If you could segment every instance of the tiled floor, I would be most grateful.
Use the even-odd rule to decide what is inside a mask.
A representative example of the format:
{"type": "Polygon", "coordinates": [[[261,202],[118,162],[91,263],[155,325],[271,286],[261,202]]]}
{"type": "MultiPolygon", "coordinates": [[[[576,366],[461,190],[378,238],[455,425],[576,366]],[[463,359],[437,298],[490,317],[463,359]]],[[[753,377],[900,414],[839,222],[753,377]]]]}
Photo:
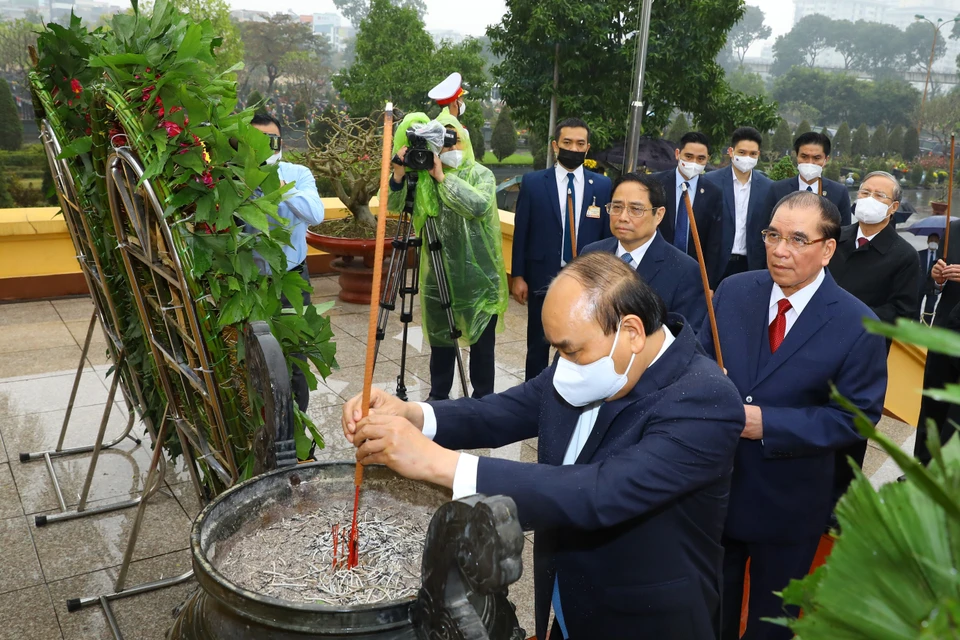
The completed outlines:
{"type": "MultiPolygon", "coordinates": [[[[59,435],[92,308],[88,298],[0,305],[0,640],[94,640],[112,638],[107,622],[98,606],[68,614],[65,600],[111,592],[136,510],[128,509],[38,528],[34,524],[35,515],[57,513],[57,499],[43,462],[19,463],[19,453],[53,448],[59,435]]],[[[144,525],[127,581],[127,586],[181,574],[189,569],[188,534],[199,507],[185,470],[171,466],[167,471],[163,490],[149,501],[144,525]]],[[[311,396],[309,413],[325,436],[326,448],[317,453],[320,460],[352,460],[352,448],[340,435],[339,410],[344,400],[361,391],[368,308],[339,302],[329,313],[333,323],[340,366],[311,396]]],[[[89,499],[91,507],[140,495],[150,461],[150,446],[126,440],[100,458],[89,499]]],[[[99,327],[94,334],[65,443],[67,447],[88,444],[95,438],[107,401],[108,387],[105,345],[99,327]]],[[[160,640],[173,621],[173,611],[196,587],[190,583],[119,601],[113,605],[120,626],[127,639],[160,640]]],[[[526,309],[511,301],[496,348],[498,392],[522,382],[526,309]]],[[[429,391],[429,351],[418,325],[410,326],[405,382],[410,400],[425,400],[429,391]]],[[[373,382],[395,392],[400,367],[402,327],[395,315],[390,321],[373,382]]],[[[532,537],[524,550],[525,575],[510,591],[523,627],[533,633],[532,537]]],[[[67,505],[76,506],[87,469],[87,455],[54,460],[67,505]]],[[[894,480],[899,472],[878,448],[870,446],[864,468],[875,483],[894,480]]],[[[536,461],[536,439],[481,453],[525,461],[536,461]]],[[[881,430],[912,449],[913,428],[884,418],[881,430]]],[[[333,299],[339,287],[333,277],[314,278],[315,302],[333,299]]],[[[108,438],[122,433],[126,423],[122,400],[117,402],[108,422],[108,438]]],[[[143,437],[143,427],[137,424],[133,434],[143,437]]],[[[455,382],[452,396],[462,395],[455,382]]]]}

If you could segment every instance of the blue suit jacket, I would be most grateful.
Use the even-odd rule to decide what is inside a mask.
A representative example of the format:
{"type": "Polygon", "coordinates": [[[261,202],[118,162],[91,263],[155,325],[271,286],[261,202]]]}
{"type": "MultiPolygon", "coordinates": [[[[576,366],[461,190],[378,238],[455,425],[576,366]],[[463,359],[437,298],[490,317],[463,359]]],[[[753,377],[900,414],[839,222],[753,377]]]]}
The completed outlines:
{"type": "Polygon", "coordinates": [[[745,417],[735,387],[699,349],[694,333],[672,314],[667,325],[678,338],[625,397],[603,404],[593,430],[574,465],[560,466],[582,410],[565,403],[552,386],[556,363],[534,379],[500,394],[433,403],[439,429],[434,441],[450,449],[497,447],[539,435],[538,464],[481,457],[476,484],[479,493],[508,495],[515,500],[523,527],[537,531],[534,552],[537,636],[545,637],[554,578],[558,577],[563,612],[570,635],[575,638],[629,638],[643,640],[700,640],[717,637],[723,548],[720,543],[734,452],[745,417]]]}
{"type": "MultiPolygon", "coordinates": [[[[558,194],[555,169],[551,167],[545,170],[528,173],[523,176],[516,207],[511,276],[523,277],[527,283],[531,293],[545,289],[560,270],[563,231],[562,218],[566,208],[561,208],[558,194]]],[[[588,244],[611,235],[606,204],[610,202],[612,184],[609,178],[584,169],[584,189],[577,240],[578,255],[588,244]],[[600,218],[587,218],[587,209],[595,203],[600,209],[600,218]]]]}
{"type": "MultiPolygon", "coordinates": [[[[848,190],[846,186],[837,182],[823,178],[821,195],[825,197],[835,204],[839,210],[841,217],[841,226],[851,225],[851,204],[848,190]]],[[[798,190],[798,178],[796,176],[774,182],[771,187],[768,201],[766,207],[767,218],[762,228],[765,228],[771,218],[774,207],[781,199],[790,193],[798,190]]]]}
{"type": "MultiPolygon", "coordinates": [[[[773,181],[755,169],[751,173],[749,202],[746,224],[747,265],[750,270],[767,269],[765,248],[761,235],[769,221],[769,212],[766,208],[768,204],[769,194],[773,181]]],[[[731,165],[704,175],[703,179],[721,188],[723,194],[722,243],[720,252],[721,260],[728,260],[732,253],[736,228],[736,205],[733,184],[733,170],[731,165]]]]}
{"type": "MultiPolygon", "coordinates": [[[[663,300],[668,312],[681,315],[695,332],[699,331],[706,314],[706,307],[699,267],[696,261],[666,242],[660,233],[657,232],[636,270],[641,277],[663,300]]],[[[603,251],[615,254],[618,246],[618,238],[608,238],[587,246],[582,252],[603,251]]]]}
{"type": "MultiPolygon", "coordinates": [[[[701,174],[697,187],[698,192],[692,202],[706,268],[711,287],[715,287],[722,277],[726,264],[726,259],[721,257],[722,235],[722,190],[714,184],[705,180],[701,174]]],[[[673,245],[678,202],[677,195],[676,168],[671,170],[652,174],[664,187],[667,205],[665,215],[658,229],[668,244],[673,245]]],[[[687,254],[696,260],[697,256],[691,230],[691,238],[688,243],[687,254]]],[[[686,217],[687,211],[684,206],[680,213],[686,217]]]]}
{"type": "MultiPolygon", "coordinates": [[[[833,505],[832,492],[836,451],[861,441],[850,414],[830,399],[831,384],[876,424],[881,416],[887,381],[885,339],[865,331],[862,318],[877,318],[869,308],[837,285],[829,273],[774,355],[770,353],[768,326],[769,301],[773,282],[768,271],[738,274],[723,280],[713,299],[724,363],[744,402],[762,409],[763,440],[742,439],[737,450],[725,535],[740,541],[775,543],[803,542],[822,534],[833,505]]],[[[712,356],[713,346],[708,325],[700,333],[701,346],[712,356]]]]}

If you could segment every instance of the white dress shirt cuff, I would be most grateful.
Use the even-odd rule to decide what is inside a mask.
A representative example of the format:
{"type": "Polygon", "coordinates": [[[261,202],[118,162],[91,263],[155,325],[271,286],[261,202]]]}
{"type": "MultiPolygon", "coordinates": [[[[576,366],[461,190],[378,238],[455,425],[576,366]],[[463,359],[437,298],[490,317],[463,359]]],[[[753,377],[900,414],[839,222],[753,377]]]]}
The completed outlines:
{"type": "Polygon", "coordinates": [[[416,402],[421,407],[423,414],[423,423],[422,434],[432,441],[435,437],[437,432],[437,420],[432,406],[424,402],[416,402]]]}
{"type": "Polygon", "coordinates": [[[473,495],[477,493],[477,480],[479,459],[477,456],[465,453],[460,453],[456,469],[452,488],[453,492],[452,498],[456,500],[473,495]]]}

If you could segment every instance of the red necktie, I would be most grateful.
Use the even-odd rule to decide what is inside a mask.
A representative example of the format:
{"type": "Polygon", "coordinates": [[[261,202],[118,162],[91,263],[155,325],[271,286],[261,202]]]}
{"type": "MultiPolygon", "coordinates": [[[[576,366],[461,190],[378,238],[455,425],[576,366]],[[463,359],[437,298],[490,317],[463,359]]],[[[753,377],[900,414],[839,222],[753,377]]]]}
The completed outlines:
{"type": "Polygon", "coordinates": [[[769,340],[771,349],[771,353],[775,353],[782,343],[785,337],[786,323],[785,313],[792,308],[791,303],[785,298],[778,301],[778,311],[776,316],[769,326],[769,340]]]}
{"type": "Polygon", "coordinates": [[[869,242],[868,238],[862,237],[861,237],[857,239],[858,244],[858,248],[861,248],[869,242]]]}

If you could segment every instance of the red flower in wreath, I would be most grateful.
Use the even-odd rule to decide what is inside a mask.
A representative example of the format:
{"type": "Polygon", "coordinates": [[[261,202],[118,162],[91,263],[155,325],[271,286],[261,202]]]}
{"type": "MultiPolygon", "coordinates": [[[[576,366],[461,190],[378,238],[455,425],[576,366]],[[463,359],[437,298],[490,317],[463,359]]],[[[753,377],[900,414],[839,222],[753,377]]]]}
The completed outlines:
{"type": "Polygon", "coordinates": [[[182,128],[177,123],[170,121],[162,121],[161,126],[166,130],[168,137],[173,138],[182,133],[182,128]]]}
{"type": "Polygon", "coordinates": [[[76,79],[72,79],[70,82],[72,92],[76,95],[80,95],[83,90],[81,83],[76,79]]]}

